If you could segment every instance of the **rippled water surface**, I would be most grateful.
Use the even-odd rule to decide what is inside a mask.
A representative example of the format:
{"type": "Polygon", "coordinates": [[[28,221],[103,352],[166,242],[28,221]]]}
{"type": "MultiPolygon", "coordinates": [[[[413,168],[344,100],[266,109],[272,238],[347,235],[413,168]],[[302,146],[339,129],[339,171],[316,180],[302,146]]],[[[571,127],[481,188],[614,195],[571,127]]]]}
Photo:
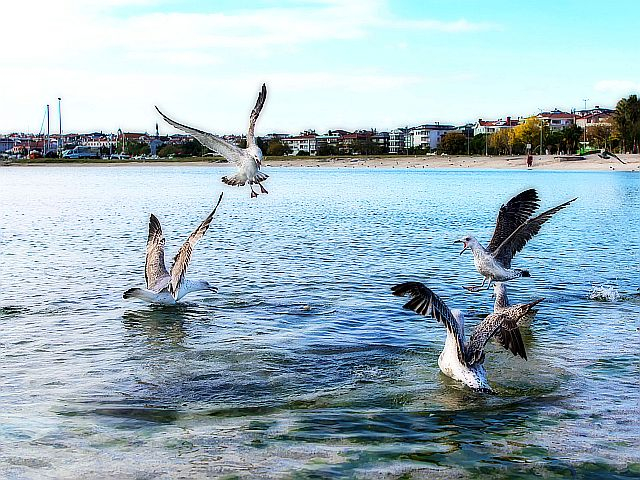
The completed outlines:
{"type": "Polygon", "coordinates": [[[269,194],[250,201],[247,190],[224,187],[225,197],[208,233],[195,250],[188,277],[207,279],[219,287],[219,293],[193,294],[177,307],[158,307],[121,299],[124,289],[144,284],[144,257],[149,213],[158,215],[167,238],[167,262],[216,202],[225,168],[184,166],[176,167],[0,168],[0,478],[187,478],[213,476],[268,478],[418,478],[543,475],[547,478],[628,478],[640,476],[640,175],[631,173],[588,173],[334,169],[270,169],[269,194]],[[555,216],[514,260],[514,266],[530,269],[532,277],[509,283],[511,301],[545,298],[529,330],[523,332],[530,360],[524,362],[490,345],[485,364],[496,395],[477,394],[442,375],[436,363],[446,335],[441,325],[401,309],[403,301],[389,293],[397,281],[422,280],[454,307],[465,309],[473,325],[492,308],[489,291],[471,295],[460,287],[480,281],[469,255],[460,256],[453,240],[469,232],[488,242],[499,205],[529,186],[538,189],[544,209],[576,196],[579,200],[555,216]]]}

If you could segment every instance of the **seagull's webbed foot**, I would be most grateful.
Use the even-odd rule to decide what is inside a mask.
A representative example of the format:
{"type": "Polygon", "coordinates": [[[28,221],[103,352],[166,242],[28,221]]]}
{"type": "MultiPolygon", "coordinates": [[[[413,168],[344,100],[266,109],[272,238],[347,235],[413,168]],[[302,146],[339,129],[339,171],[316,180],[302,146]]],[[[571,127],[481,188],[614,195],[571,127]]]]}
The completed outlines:
{"type": "Polygon", "coordinates": [[[258,195],[253,189],[251,185],[250,186],[250,191],[251,189],[250,198],[256,198],[258,195]]]}
{"type": "Polygon", "coordinates": [[[268,191],[264,188],[260,182],[257,182],[260,187],[261,191],[261,193],[266,194],[268,194],[268,191]]]}
{"type": "MultiPolygon", "coordinates": [[[[475,292],[479,291],[483,288],[485,284],[487,279],[486,278],[483,278],[483,282],[478,286],[464,286],[465,289],[471,292],[475,292]]],[[[491,280],[490,279],[489,285],[491,284],[491,280]]]]}
{"type": "Polygon", "coordinates": [[[473,286],[464,286],[462,287],[471,292],[476,292],[480,291],[483,287],[482,285],[477,285],[473,286]]]}

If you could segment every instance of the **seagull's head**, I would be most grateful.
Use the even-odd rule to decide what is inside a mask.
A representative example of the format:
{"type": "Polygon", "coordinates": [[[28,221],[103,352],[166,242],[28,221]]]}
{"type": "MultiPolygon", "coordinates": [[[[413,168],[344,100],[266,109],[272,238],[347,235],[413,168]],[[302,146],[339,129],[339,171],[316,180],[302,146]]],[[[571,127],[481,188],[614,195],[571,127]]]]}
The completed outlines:
{"type": "Polygon", "coordinates": [[[461,243],[463,244],[463,248],[460,253],[460,256],[466,249],[471,249],[477,244],[477,240],[472,236],[466,236],[461,238],[454,241],[454,243],[461,243]]]}
{"type": "Polygon", "coordinates": [[[203,280],[198,280],[197,283],[200,290],[207,290],[216,293],[218,292],[218,288],[212,285],[208,282],[203,280]]]}
{"type": "Polygon", "coordinates": [[[506,288],[503,282],[494,282],[493,287],[493,292],[492,296],[495,298],[504,297],[506,294],[506,288]]]}
{"type": "Polygon", "coordinates": [[[256,145],[250,145],[247,149],[247,153],[253,158],[257,165],[259,169],[260,168],[262,164],[263,156],[261,149],[256,145]]]}

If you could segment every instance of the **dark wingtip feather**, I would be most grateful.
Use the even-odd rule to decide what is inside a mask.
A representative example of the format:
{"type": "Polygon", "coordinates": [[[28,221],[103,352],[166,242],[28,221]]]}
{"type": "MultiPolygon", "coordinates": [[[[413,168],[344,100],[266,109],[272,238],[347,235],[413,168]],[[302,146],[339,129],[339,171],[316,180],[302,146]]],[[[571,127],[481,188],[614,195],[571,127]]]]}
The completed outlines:
{"type": "Polygon", "coordinates": [[[408,293],[415,288],[424,285],[418,282],[403,282],[405,283],[398,284],[392,287],[391,288],[393,295],[398,296],[404,296],[408,293]]]}
{"type": "Polygon", "coordinates": [[[134,291],[138,289],[136,288],[131,288],[129,289],[123,293],[123,299],[127,299],[131,298],[134,291]]]}

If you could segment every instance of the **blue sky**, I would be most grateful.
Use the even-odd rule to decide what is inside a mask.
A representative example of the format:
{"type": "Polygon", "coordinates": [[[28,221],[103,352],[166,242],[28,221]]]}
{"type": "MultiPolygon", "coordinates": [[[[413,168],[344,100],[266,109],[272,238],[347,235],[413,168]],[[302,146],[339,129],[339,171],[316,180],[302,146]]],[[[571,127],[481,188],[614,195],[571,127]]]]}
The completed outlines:
{"type": "Polygon", "coordinates": [[[246,130],[247,117],[262,82],[266,82],[270,93],[257,129],[258,133],[365,128],[391,129],[400,126],[435,122],[459,124],[469,121],[533,114],[556,107],[567,110],[597,105],[613,106],[620,97],[640,92],[639,31],[640,2],[632,1],[566,1],[378,0],[217,1],[105,0],[98,2],[78,0],[23,0],[6,5],[3,17],[30,21],[3,22],[0,36],[4,49],[2,63],[3,87],[0,92],[0,133],[40,130],[45,103],[52,104],[52,129],[57,130],[57,97],[62,97],[64,131],[152,131],[157,120],[164,134],[176,131],[158,119],[153,104],[178,120],[217,133],[238,133],[246,130]]]}

